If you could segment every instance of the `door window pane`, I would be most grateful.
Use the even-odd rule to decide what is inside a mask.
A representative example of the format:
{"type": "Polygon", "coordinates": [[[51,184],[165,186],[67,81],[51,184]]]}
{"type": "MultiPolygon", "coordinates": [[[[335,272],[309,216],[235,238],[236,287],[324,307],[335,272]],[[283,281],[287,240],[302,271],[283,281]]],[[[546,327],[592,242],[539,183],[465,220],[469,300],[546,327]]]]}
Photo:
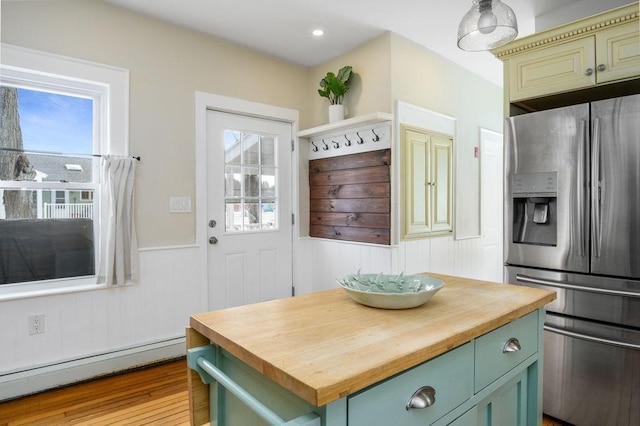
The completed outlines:
{"type": "Polygon", "coordinates": [[[227,165],[225,175],[225,198],[240,198],[242,194],[242,187],[241,176],[242,168],[239,166],[231,166],[227,165]]]}
{"type": "Polygon", "coordinates": [[[275,166],[275,138],[271,136],[265,136],[262,138],[261,151],[261,164],[269,166],[275,166]]]}
{"type": "Polygon", "coordinates": [[[244,170],[245,170],[244,181],[245,192],[244,196],[247,197],[256,198],[260,196],[260,182],[259,169],[252,167],[245,167],[244,170]]]}
{"type": "Polygon", "coordinates": [[[261,177],[261,194],[263,198],[276,198],[276,177],[275,175],[276,169],[272,167],[263,167],[261,177]]]}
{"type": "Polygon", "coordinates": [[[241,164],[242,155],[241,146],[242,132],[231,131],[227,130],[224,134],[225,150],[225,164],[241,164]]]}
{"type": "Polygon", "coordinates": [[[259,164],[260,160],[260,146],[261,136],[254,134],[244,134],[243,137],[243,163],[253,165],[259,164]]]}

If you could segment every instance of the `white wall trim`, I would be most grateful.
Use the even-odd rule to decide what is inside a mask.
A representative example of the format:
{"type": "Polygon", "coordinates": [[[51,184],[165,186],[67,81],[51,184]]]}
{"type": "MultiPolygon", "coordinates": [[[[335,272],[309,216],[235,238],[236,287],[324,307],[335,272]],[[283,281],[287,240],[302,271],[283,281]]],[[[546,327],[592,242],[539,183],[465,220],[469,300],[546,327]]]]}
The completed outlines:
{"type": "MultiPolygon", "coordinates": [[[[208,204],[207,195],[207,129],[206,124],[207,110],[211,110],[262,118],[290,123],[292,127],[292,137],[295,142],[295,146],[299,146],[296,135],[299,127],[299,112],[296,110],[209,93],[195,91],[195,134],[196,138],[195,151],[195,195],[196,245],[199,249],[198,258],[201,265],[203,265],[200,278],[204,283],[208,282],[207,257],[207,208],[208,204]]],[[[292,209],[299,218],[298,205],[298,163],[295,154],[292,158],[291,178],[292,182],[292,209]]],[[[295,226],[293,232],[294,239],[300,234],[295,226]]],[[[293,274],[293,282],[297,282],[294,267],[293,274]]],[[[295,266],[295,246],[293,252],[295,266]]]]}
{"type": "Polygon", "coordinates": [[[184,335],[164,340],[121,349],[105,353],[69,360],[8,373],[0,375],[0,401],[31,394],[45,390],[134,368],[184,356],[186,352],[186,343],[184,335]]]}
{"type": "Polygon", "coordinates": [[[140,248],[139,247],[138,252],[143,252],[164,251],[174,250],[191,249],[195,249],[199,248],[199,244],[189,244],[187,245],[162,246],[152,247],[148,247],[140,248]]]}

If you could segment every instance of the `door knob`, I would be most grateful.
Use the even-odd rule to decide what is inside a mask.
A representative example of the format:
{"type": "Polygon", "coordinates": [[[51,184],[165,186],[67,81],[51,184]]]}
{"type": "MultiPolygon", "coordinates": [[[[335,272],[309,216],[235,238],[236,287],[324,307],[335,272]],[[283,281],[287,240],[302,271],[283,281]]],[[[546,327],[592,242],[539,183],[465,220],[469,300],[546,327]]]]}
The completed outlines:
{"type": "Polygon", "coordinates": [[[605,71],[606,67],[604,64],[599,64],[596,69],[600,72],[605,71]]]}
{"type": "Polygon", "coordinates": [[[214,245],[218,243],[218,239],[215,237],[213,236],[209,238],[209,244],[214,245]]]}
{"type": "Polygon", "coordinates": [[[592,75],[594,71],[593,70],[592,68],[588,68],[585,72],[585,75],[588,76],[592,75]]]}
{"type": "Polygon", "coordinates": [[[208,226],[211,228],[215,228],[217,224],[217,222],[213,219],[209,221],[208,226]]]}

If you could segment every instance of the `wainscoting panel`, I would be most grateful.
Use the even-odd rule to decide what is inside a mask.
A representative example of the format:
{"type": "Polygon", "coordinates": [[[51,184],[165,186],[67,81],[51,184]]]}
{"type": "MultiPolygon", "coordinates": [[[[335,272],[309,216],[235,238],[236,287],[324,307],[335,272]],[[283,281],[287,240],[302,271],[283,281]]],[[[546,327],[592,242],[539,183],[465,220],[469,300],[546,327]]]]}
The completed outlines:
{"type": "MultiPolygon", "coordinates": [[[[46,368],[49,375],[57,370],[63,371],[73,364],[76,373],[59,378],[59,385],[130,367],[108,359],[117,357],[119,353],[148,345],[164,346],[157,342],[171,342],[165,345],[174,345],[175,339],[184,338],[184,327],[188,325],[190,314],[206,311],[207,291],[206,283],[199,280],[201,275],[196,246],[140,249],[140,282],[130,286],[11,300],[0,302],[0,339],[3,349],[0,353],[0,387],[9,382],[20,391],[19,386],[13,382],[16,377],[26,377],[26,381],[37,382],[38,376],[28,372],[46,368]],[[28,315],[45,314],[45,330],[43,334],[28,335],[28,315]],[[79,361],[100,358],[101,369],[86,368],[87,376],[76,368],[79,361]]],[[[131,362],[140,363],[140,358],[133,357],[131,362]]],[[[41,389],[31,387],[31,392],[41,389]]]]}

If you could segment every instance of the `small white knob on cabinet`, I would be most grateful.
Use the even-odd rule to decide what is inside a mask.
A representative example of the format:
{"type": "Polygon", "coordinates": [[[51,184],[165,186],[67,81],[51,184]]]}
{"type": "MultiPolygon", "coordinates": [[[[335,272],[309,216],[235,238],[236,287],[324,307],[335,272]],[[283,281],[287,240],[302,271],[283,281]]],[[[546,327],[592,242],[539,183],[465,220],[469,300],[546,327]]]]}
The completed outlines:
{"type": "Polygon", "coordinates": [[[604,64],[599,64],[596,69],[597,69],[598,73],[599,72],[605,71],[606,67],[604,64]]]}
{"type": "Polygon", "coordinates": [[[588,76],[592,75],[594,71],[593,70],[592,68],[587,68],[585,72],[585,75],[588,76]]]}

